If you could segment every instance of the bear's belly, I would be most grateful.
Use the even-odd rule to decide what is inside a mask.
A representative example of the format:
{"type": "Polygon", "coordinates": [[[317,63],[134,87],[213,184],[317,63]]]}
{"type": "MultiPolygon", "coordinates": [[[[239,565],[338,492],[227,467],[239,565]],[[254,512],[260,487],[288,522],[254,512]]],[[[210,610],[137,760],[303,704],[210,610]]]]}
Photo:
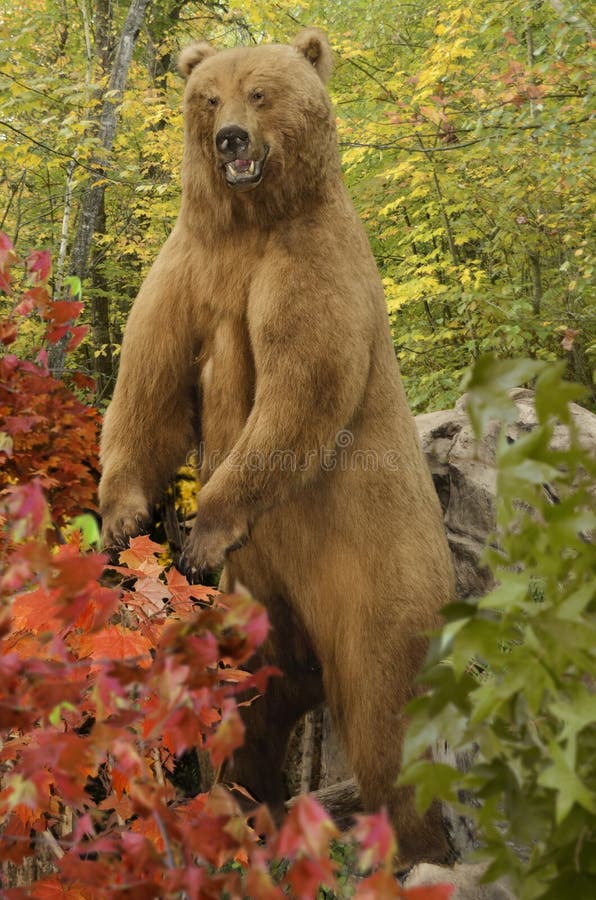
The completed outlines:
{"type": "Polygon", "coordinates": [[[213,472],[223,461],[235,444],[250,413],[254,398],[255,372],[248,336],[244,322],[231,318],[219,323],[211,338],[206,343],[199,359],[200,376],[202,460],[200,476],[201,482],[205,483],[213,472]]]}

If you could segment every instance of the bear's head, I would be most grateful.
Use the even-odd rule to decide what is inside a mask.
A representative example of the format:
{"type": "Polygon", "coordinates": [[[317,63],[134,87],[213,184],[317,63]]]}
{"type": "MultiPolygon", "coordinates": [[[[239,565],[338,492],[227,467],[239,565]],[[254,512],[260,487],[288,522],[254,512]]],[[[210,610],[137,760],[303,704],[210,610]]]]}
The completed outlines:
{"type": "Polygon", "coordinates": [[[339,171],[334,115],[325,85],[332,69],[332,53],[324,33],[311,27],[302,31],[291,45],[267,45],[218,51],[205,42],[194,43],[182,51],[177,65],[185,78],[185,182],[200,183],[203,195],[208,188],[236,194],[252,191],[255,202],[258,195],[284,195],[287,200],[312,193],[328,176],[330,170],[339,171]]]}

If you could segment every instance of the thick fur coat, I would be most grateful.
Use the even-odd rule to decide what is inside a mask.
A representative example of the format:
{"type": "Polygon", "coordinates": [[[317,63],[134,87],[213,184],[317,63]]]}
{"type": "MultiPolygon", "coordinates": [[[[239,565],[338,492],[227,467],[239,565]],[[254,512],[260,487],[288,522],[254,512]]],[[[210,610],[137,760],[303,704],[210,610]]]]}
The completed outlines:
{"type": "Polygon", "coordinates": [[[404,705],[414,694],[414,681],[427,647],[425,633],[438,624],[437,610],[453,596],[452,570],[439,507],[400,380],[380,279],[363,229],[342,182],[333,110],[324,83],[331,71],[331,52],[323,33],[308,28],[291,44],[217,51],[202,42],[185,49],[178,65],[186,78],[183,195],[179,219],[142,286],[127,322],[117,387],[103,427],[100,502],[107,546],[138,532],[169,479],[193,449],[201,449],[199,512],[185,551],[186,568],[200,572],[224,562],[227,586],[239,581],[268,608],[273,629],[262,656],[285,672],[246,713],[247,739],[234,761],[233,777],[273,806],[283,801],[282,764],[288,734],[300,715],[326,697],[344,740],[367,807],[388,806],[396,826],[403,859],[440,859],[446,851],[438,807],[419,820],[410,791],[393,787],[400,763],[404,705]]]}

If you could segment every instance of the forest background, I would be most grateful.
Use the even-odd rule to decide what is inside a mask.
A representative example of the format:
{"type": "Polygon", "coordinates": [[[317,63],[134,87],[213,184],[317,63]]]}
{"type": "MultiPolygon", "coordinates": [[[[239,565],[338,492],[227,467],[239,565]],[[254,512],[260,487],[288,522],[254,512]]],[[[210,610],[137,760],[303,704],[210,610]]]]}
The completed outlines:
{"type": "MultiPolygon", "coordinates": [[[[587,386],[594,403],[595,318],[589,295],[594,264],[589,232],[593,211],[590,106],[592,36],[588,4],[566,0],[475,0],[473,4],[355,0],[227,3],[178,0],[0,0],[0,144],[1,148],[0,225],[22,255],[32,248],[50,249],[54,264],[52,291],[57,300],[69,275],[81,277],[90,332],[66,365],[96,378],[96,402],[102,409],[112,394],[125,319],[144,275],[174,223],[179,205],[183,126],[181,111],[182,80],[174,68],[178,50],[197,36],[221,46],[289,40],[303,24],[325,27],[335,51],[336,69],[331,83],[346,181],[367,229],[383,277],[396,348],[414,411],[452,406],[465,368],[483,353],[568,360],[568,377],[587,386]]],[[[20,352],[37,345],[39,325],[32,320],[19,336],[20,352]]],[[[59,351],[52,361],[59,372],[63,361],[59,351]]]]}

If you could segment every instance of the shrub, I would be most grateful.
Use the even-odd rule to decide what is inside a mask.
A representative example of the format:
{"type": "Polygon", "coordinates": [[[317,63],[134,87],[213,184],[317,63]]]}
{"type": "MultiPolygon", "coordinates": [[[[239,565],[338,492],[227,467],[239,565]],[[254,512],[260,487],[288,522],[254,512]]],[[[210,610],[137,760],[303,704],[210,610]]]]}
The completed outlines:
{"type": "Polygon", "coordinates": [[[503,428],[498,446],[497,533],[494,544],[485,553],[498,586],[485,597],[452,604],[445,611],[447,622],[437,639],[428,672],[429,694],[414,702],[406,750],[408,764],[401,781],[417,784],[421,808],[435,792],[458,806],[458,789],[472,792],[482,805],[463,809],[476,820],[490,864],[488,878],[508,873],[521,900],[593,897],[596,886],[596,662],[593,489],[596,466],[592,448],[583,446],[568,405],[582,390],[563,380],[561,365],[531,361],[501,361],[489,357],[478,361],[468,380],[468,411],[478,438],[491,418],[513,422],[516,412],[507,390],[535,378],[536,427],[511,444],[503,428]],[[456,751],[478,747],[474,762],[466,775],[447,765],[435,766],[419,759],[421,749],[436,740],[448,740],[456,751]],[[568,427],[568,446],[553,446],[553,432],[558,421],[568,427]]]}

